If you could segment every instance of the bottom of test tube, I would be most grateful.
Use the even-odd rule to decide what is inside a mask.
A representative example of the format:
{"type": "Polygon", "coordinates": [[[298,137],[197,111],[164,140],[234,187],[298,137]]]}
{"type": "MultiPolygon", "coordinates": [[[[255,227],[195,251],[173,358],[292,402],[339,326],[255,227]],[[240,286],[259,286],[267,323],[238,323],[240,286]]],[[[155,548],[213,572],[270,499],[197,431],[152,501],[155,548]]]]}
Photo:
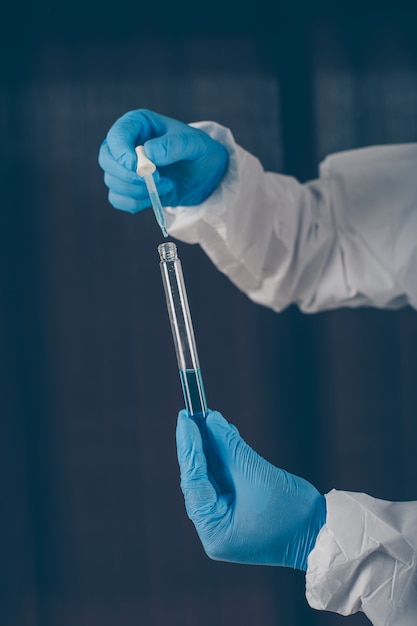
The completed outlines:
{"type": "Polygon", "coordinates": [[[205,417],[207,413],[207,406],[203,383],[202,377],[200,369],[189,369],[185,370],[179,370],[182,388],[186,407],[190,415],[202,415],[205,417]]]}

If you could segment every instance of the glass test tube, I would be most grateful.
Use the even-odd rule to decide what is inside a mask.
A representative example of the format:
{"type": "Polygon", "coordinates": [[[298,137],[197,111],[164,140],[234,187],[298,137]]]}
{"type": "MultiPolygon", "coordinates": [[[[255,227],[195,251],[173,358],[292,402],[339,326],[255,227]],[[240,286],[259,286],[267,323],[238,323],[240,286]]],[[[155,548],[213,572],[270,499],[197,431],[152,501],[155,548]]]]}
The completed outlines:
{"type": "Polygon", "coordinates": [[[176,352],[182,389],[186,407],[190,414],[206,417],[207,411],[207,406],[198,357],[188,301],[182,270],[181,262],[178,256],[176,245],[170,241],[157,246],[160,257],[160,265],[167,305],[176,352]]]}

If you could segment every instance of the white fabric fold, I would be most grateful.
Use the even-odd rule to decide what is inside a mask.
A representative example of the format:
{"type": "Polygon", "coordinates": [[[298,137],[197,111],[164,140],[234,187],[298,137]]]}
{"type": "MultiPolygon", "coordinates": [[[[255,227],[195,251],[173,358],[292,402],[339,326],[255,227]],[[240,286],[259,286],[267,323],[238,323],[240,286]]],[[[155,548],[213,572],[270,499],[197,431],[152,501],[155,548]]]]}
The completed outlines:
{"type": "Polygon", "coordinates": [[[417,144],[381,146],[343,152],[327,157],[320,167],[320,178],[301,185],[294,177],[264,171],[258,159],[236,144],[230,130],[211,122],[201,122],[196,125],[224,144],[229,151],[229,169],[222,183],[204,203],[195,207],[165,208],[169,234],[186,242],[200,244],[215,265],[255,302],[280,312],[292,303],[307,313],[339,307],[371,306],[385,308],[397,308],[409,304],[417,309],[417,144]]]}
{"type": "Polygon", "coordinates": [[[334,490],[326,495],[327,511],[327,520],[318,537],[315,547],[309,555],[306,579],[306,596],[309,603],[315,609],[333,611],[346,616],[362,610],[375,626],[411,626],[417,624],[417,502],[386,502],[361,493],[344,492],[334,490]]]}
{"type": "MultiPolygon", "coordinates": [[[[319,179],[303,184],[288,176],[264,171],[259,160],[236,144],[230,130],[211,122],[201,122],[196,125],[224,144],[229,152],[229,168],[221,184],[204,203],[196,207],[165,208],[169,234],[188,243],[198,243],[221,271],[255,302],[280,312],[292,303],[309,313],[339,307],[369,306],[394,309],[408,304],[417,309],[417,144],[378,146],[329,155],[321,165],[319,179]]],[[[393,503],[378,500],[364,494],[333,491],[326,496],[328,511],[327,520],[310,555],[306,580],[307,599],[313,608],[333,611],[346,615],[362,610],[375,626],[415,626],[417,622],[417,583],[416,568],[417,530],[417,502],[393,503]]]]}

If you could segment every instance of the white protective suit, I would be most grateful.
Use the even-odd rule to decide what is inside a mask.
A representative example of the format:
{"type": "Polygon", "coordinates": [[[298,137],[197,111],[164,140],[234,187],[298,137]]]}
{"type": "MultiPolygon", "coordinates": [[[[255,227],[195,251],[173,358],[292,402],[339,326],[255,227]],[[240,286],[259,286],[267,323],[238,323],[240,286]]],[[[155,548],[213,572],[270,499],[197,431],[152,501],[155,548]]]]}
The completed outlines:
{"type": "MultiPolygon", "coordinates": [[[[195,124],[227,147],[230,159],[228,172],[218,189],[201,206],[166,208],[167,225],[170,235],[190,243],[199,243],[217,267],[254,301],[278,311],[293,303],[307,313],[339,307],[371,306],[385,308],[397,308],[408,304],[417,309],[417,144],[386,145],[343,152],[327,157],[321,165],[319,179],[303,184],[291,177],[264,171],[259,161],[235,143],[229,130],[212,122],[195,124]]],[[[327,520],[309,557],[306,579],[307,600],[313,608],[333,611],[346,615],[362,610],[375,626],[417,626],[417,502],[389,503],[363,494],[335,491],[326,494],[327,520]]]]}

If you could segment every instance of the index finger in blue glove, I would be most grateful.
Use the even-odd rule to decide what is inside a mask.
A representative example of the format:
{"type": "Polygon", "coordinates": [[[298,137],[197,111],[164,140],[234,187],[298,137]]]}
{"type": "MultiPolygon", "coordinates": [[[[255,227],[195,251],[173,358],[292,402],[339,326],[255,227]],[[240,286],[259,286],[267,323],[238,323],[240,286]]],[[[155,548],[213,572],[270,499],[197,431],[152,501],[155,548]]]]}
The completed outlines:
{"type": "Polygon", "coordinates": [[[146,140],[165,131],[158,129],[158,116],[146,110],[145,109],[129,111],[121,117],[112,125],[107,134],[106,140],[112,157],[124,167],[130,170],[135,170],[136,164],[135,146],[144,144],[146,140]]]}
{"type": "Polygon", "coordinates": [[[140,109],[127,112],[114,123],[109,130],[106,138],[112,157],[124,167],[130,170],[134,170],[136,165],[136,157],[134,149],[138,145],[145,145],[145,154],[152,160],[152,156],[148,153],[147,144],[148,140],[164,135],[168,129],[188,129],[187,125],[181,122],[146,109],[140,109]]]}
{"type": "Polygon", "coordinates": [[[115,159],[110,149],[107,139],[102,142],[99,152],[98,161],[100,166],[104,171],[121,180],[135,184],[144,185],[143,179],[134,171],[136,167],[136,155],[134,155],[135,161],[132,168],[128,168],[128,169],[115,159]]]}
{"type": "Polygon", "coordinates": [[[225,151],[225,148],[216,142],[203,131],[188,125],[173,120],[170,125],[170,131],[158,137],[148,140],[145,144],[145,151],[149,158],[158,166],[166,166],[181,161],[195,161],[199,159],[209,160],[215,151],[225,151]]]}

